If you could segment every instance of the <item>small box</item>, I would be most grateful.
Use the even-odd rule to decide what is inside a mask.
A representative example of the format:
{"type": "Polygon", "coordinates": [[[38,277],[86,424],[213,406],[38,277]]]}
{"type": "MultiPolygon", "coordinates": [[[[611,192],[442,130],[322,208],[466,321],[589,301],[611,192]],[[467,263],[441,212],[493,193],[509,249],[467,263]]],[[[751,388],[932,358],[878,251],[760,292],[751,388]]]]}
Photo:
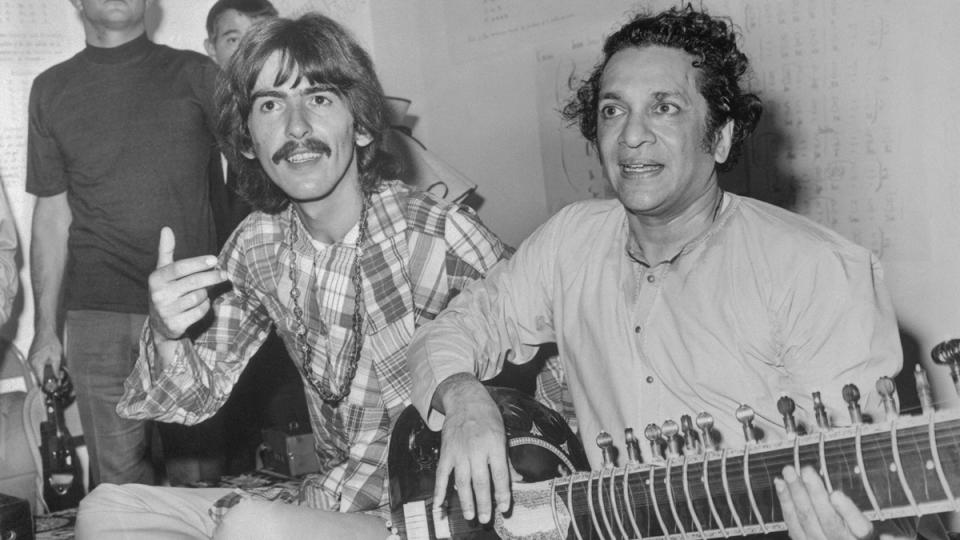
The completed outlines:
{"type": "Polygon", "coordinates": [[[263,443],[260,454],[264,468],[280,474],[292,477],[297,477],[319,471],[320,467],[320,460],[314,448],[314,438],[312,432],[302,433],[291,433],[277,429],[264,429],[262,433],[263,443]]]}
{"type": "Polygon", "coordinates": [[[15,497],[0,493],[0,538],[4,539],[29,540],[34,540],[34,532],[33,519],[28,501],[15,497]]]}

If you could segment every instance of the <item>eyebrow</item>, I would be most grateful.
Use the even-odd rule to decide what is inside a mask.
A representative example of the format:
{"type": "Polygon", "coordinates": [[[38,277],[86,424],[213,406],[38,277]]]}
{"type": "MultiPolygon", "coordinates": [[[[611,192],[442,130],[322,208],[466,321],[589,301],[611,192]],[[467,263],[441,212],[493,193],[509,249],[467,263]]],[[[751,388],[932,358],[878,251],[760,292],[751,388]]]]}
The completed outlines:
{"type": "MultiPolygon", "coordinates": [[[[666,91],[662,90],[660,91],[656,91],[651,94],[655,100],[659,101],[671,97],[679,99],[686,100],[686,94],[679,91],[666,91]]],[[[612,91],[608,91],[601,94],[599,98],[600,100],[609,99],[619,100],[623,98],[621,92],[612,91]]]]}
{"type": "MultiPolygon", "coordinates": [[[[331,85],[327,85],[317,84],[301,90],[296,90],[292,93],[298,93],[304,95],[313,95],[325,92],[329,92],[339,96],[339,93],[335,87],[331,85]]],[[[254,90],[251,95],[251,102],[261,98],[269,97],[276,98],[283,98],[292,92],[283,91],[271,88],[271,89],[254,90]]]]}

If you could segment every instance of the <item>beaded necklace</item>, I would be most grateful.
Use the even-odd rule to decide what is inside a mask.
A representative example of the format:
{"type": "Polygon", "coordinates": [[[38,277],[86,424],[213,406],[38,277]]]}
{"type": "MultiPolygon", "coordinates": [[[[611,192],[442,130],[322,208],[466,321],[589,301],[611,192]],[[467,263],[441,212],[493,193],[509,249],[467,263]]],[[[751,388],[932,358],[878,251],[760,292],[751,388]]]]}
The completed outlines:
{"type": "MultiPolygon", "coordinates": [[[[364,194],[362,204],[356,248],[357,253],[351,274],[351,278],[355,294],[352,320],[353,342],[352,353],[345,375],[336,392],[329,389],[334,384],[325,376],[319,376],[314,373],[311,364],[311,348],[307,341],[307,329],[304,319],[304,313],[298,301],[301,292],[297,286],[296,271],[296,254],[293,248],[298,239],[296,224],[291,220],[291,247],[289,265],[289,276],[292,283],[291,296],[296,324],[296,340],[301,353],[301,371],[303,375],[319,393],[324,401],[334,403],[341,401],[350,393],[352,380],[355,376],[363,343],[363,318],[361,260],[363,247],[367,234],[367,223],[368,199],[364,194]]],[[[329,327],[319,316],[321,334],[326,337],[327,360],[328,369],[331,363],[329,327]]],[[[316,257],[314,257],[312,270],[315,277],[317,272],[316,257]]]]}

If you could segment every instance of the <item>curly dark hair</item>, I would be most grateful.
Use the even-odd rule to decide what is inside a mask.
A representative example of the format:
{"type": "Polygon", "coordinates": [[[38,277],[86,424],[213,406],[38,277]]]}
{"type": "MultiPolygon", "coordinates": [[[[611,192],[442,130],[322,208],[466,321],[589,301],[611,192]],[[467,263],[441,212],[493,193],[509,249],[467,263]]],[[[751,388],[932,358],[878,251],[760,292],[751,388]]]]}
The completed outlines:
{"type": "Polygon", "coordinates": [[[597,120],[600,85],[604,70],[611,57],[619,51],[630,47],[661,46],[680,49],[695,57],[692,65],[699,69],[698,86],[708,105],[704,144],[704,149],[713,150],[719,129],[732,119],[734,124],[731,148],[727,160],[716,168],[721,171],[730,170],[741,154],[743,142],[755,127],[762,113],[762,103],[756,95],[744,92],[740,85],[741,79],[748,70],[748,58],[737,47],[737,36],[730,21],[724,18],[714,18],[688,4],[684,7],[675,7],[653,16],[645,14],[638,15],[605,40],[602,59],[594,68],[589,77],[581,81],[576,93],[562,109],[562,116],[572,124],[578,124],[583,137],[597,145],[597,120]]]}
{"type": "Polygon", "coordinates": [[[243,155],[254,151],[247,123],[253,103],[252,93],[257,79],[268,58],[276,51],[281,51],[281,67],[274,84],[281,85],[292,77],[303,77],[312,84],[332,87],[349,105],[355,124],[355,130],[370,137],[372,142],[355,150],[362,191],[367,194],[377,191],[383,179],[396,177],[399,171],[396,160],[384,148],[384,135],[389,128],[384,94],[370,57],[345,29],[331,19],[311,12],[297,19],[275,18],[254,26],[243,38],[239,47],[218,80],[215,98],[218,111],[217,131],[221,146],[228,160],[237,172],[237,191],[254,209],[275,214],[290,205],[289,197],[268,177],[257,158],[249,159],[243,155]]]}

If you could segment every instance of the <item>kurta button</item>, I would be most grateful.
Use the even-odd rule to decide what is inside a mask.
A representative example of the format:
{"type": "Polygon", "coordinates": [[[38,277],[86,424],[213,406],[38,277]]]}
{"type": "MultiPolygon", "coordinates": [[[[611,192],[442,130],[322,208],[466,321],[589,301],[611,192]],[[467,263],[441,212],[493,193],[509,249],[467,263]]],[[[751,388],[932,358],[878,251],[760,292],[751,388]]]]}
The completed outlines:
{"type": "Polygon", "coordinates": [[[651,384],[654,382],[654,378],[651,376],[647,376],[646,378],[646,382],[651,384]]]}
{"type": "Polygon", "coordinates": [[[634,329],[635,333],[639,334],[640,332],[641,334],[641,327],[640,325],[636,325],[634,329]]]}
{"type": "Polygon", "coordinates": [[[646,278],[649,283],[653,283],[655,280],[656,279],[654,275],[650,274],[652,275],[648,275],[647,278],[646,278]]]}

